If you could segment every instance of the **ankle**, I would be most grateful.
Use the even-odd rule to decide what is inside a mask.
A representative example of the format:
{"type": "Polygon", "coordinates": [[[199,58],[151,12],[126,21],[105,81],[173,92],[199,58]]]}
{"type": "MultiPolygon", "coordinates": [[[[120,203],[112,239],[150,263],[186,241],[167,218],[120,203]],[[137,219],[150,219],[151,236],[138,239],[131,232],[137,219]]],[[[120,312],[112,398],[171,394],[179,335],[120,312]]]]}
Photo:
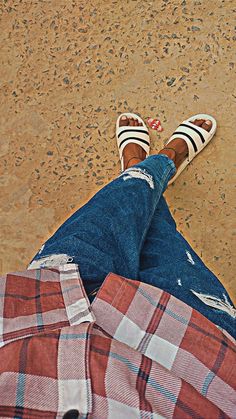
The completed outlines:
{"type": "Polygon", "coordinates": [[[174,164],[176,161],[176,152],[174,150],[170,149],[165,149],[165,148],[161,150],[157,153],[159,154],[163,154],[170,158],[172,161],[173,159],[174,164]]]}
{"type": "Polygon", "coordinates": [[[128,168],[137,164],[141,162],[142,161],[144,160],[138,157],[132,157],[126,162],[125,167],[124,171],[125,170],[128,169],[128,168]]]}

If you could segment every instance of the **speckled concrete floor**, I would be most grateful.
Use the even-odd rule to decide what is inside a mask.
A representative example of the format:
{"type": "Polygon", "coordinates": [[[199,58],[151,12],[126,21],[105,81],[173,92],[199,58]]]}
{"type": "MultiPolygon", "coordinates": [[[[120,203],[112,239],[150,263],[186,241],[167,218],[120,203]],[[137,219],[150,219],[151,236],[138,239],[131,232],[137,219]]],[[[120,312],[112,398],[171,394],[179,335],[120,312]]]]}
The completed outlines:
{"type": "Polygon", "coordinates": [[[235,112],[233,105],[236,95],[233,79],[235,75],[234,49],[236,37],[234,31],[235,6],[231,0],[185,1],[79,0],[20,0],[3,0],[1,4],[0,66],[1,104],[0,123],[1,153],[1,272],[24,269],[41,245],[70,214],[119,173],[119,162],[115,138],[115,121],[120,112],[133,111],[144,117],[159,116],[165,129],[162,134],[151,131],[152,153],[161,148],[163,143],[183,119],[200,112],[211,113],[218,121],[217,134],[210,145],[192,163],[165,194],[181,231],[205,262],[223,282],[231,294],[235,294],[235,268],[232,261],[233,237],[233,185],[232,175],[234,159],[232,148],[235,135],[232,116],[235,112]]]}

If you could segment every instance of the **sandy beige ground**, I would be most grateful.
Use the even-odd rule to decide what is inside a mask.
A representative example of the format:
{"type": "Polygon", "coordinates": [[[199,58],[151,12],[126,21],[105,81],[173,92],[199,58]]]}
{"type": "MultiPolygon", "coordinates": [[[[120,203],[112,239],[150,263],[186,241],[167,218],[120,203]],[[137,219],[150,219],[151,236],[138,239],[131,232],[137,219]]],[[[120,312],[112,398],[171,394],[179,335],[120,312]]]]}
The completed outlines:
{"type": "Polygon", "coordinates": [[[210,145],[194,161],[165,195],[181,231],[206,263],[222,281],[230,292],[235,294],[235,267],[233,263],[233,180],[232,175],[234,159],[231,145],[235,143],[234,114],[233,104],[236,96],[234,79],[235,73],[235,8],[232,1],[168,1],[54,0],[24,0],[20,1],[4,0],[1,4],[1,43],[0,54],[1,110],[0,114],[1,162],[1,272],[24,269],[41,245],[70,214],[119,173],[119,161],[116,146],[114,125],[119,113],[127,110],[140,113],[142,117],[159,116],[165,131],[159,135],[152,131],[152,152],[158,150],[182,120],[198,112],[210,112],[218,121],[217,134],[210,145]]]}

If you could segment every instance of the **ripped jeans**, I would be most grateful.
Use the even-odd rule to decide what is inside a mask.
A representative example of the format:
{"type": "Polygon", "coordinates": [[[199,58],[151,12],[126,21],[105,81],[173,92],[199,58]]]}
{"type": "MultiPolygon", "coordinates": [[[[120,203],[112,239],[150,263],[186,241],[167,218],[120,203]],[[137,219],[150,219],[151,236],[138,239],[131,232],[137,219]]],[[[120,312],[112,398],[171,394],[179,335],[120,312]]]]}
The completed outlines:
{"type": "Polygon", "coordinates": [[[236,311],[226,290],[214,274],[209,270],[184,238],[176,229],[176,224],[169,210],[163,194],[170,179],[176,171],[173,161],[164,155],[152,155],[140,163],[128,169],[93,196],[91,200],[67,219],[46,243],[42,247],[30,263],[28,269],[53,266],[63,263],[75,263],[79,265],[79,269],[85,289],[91,302],[109,271],[122,276],[150,284],[166,291],[180,299],[200,312],[210,320],[236,338],[236,311]]]}

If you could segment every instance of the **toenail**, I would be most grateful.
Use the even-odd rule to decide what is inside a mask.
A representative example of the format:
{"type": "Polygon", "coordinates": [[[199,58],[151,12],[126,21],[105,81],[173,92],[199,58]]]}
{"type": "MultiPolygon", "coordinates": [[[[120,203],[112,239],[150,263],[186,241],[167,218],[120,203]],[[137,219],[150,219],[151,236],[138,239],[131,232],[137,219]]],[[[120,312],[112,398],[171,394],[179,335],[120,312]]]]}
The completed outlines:
{"type": "Polygon", "coordinates": [[[207,125],[211,125],[211,121],[210,120],[206,120],[205,122],[207,125]]]}

